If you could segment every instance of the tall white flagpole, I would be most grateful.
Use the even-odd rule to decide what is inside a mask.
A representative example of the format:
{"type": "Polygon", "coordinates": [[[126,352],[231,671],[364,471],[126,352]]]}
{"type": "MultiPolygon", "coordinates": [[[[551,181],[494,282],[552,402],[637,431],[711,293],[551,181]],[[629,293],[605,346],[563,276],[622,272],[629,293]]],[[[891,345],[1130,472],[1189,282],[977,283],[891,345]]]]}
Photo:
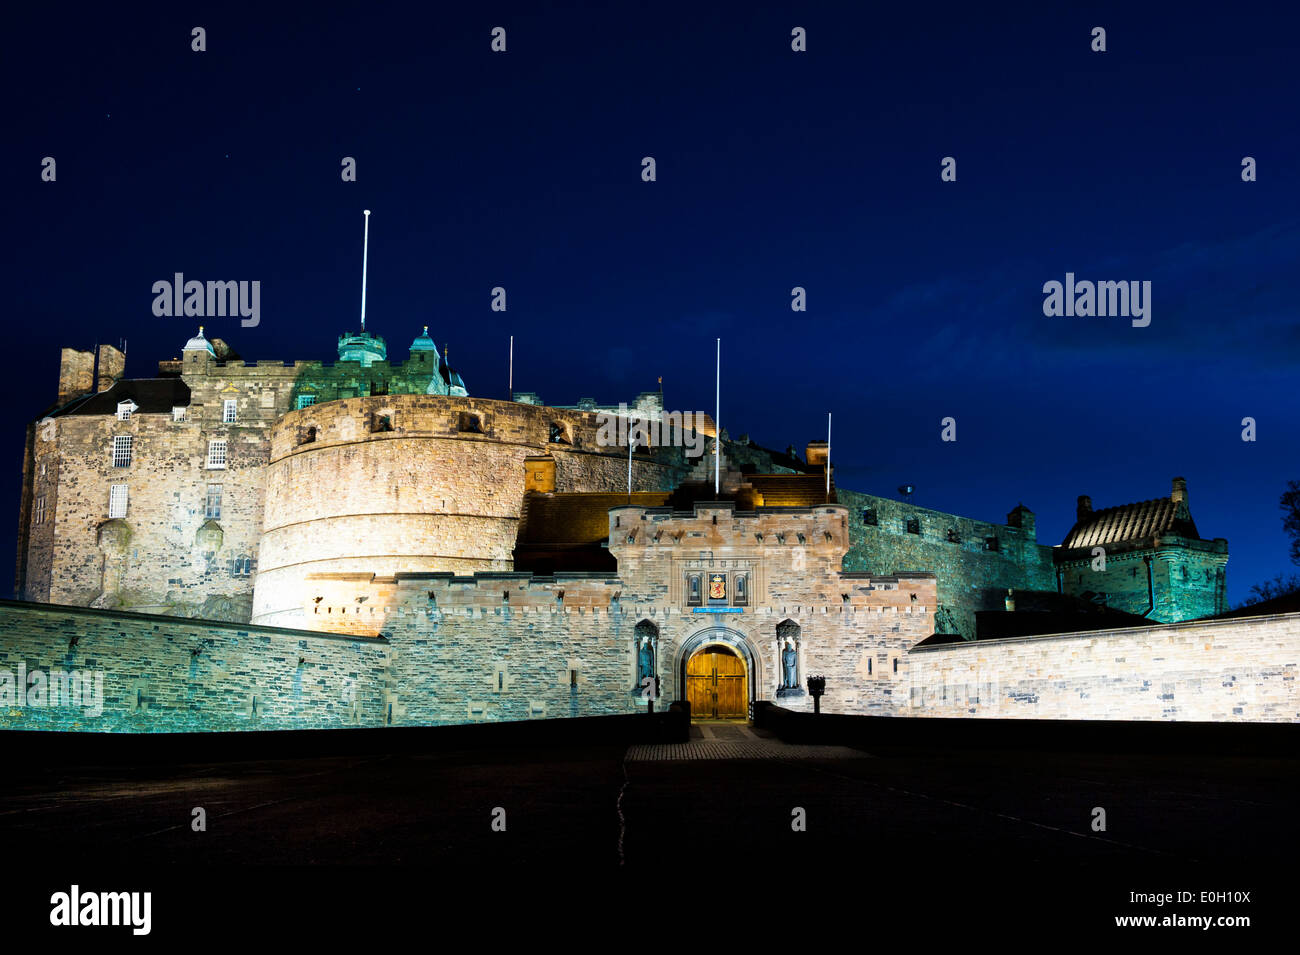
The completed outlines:
{"type": "Polygon", "coordinates": [[[363,270],[362,285],[361,308],[361,332],[365,332],[366,291],[367,277],[368,251],[368,219],[370,214],[370,210],[363,210],[365,218],[365,222],[363,246],[363,270]]]}
{"type": "Polygon", "coordinates": [[[831,413],[828,412],[828,433],[827,446],[826,469],[826,492],[828,503],[829,501],[830,467],[831,440],[831,413]]]}
{"type": "Polygon", "coordinates": [[[513,401],[513,334],[510,337],[509,364],[509,379],[507,400],[513,401]]]}
{"type": "Polygon", "coordinates": [[[628,421],[628,432],[627,436],[628,444],[628,469],[627,476],[629,504],[631,504],[632,486],[632,449],[633,445],[632,430],[632,419],[630,415],[628,421]]]}
{"type": "Polygon", "coordinates": [[[720,336],[716,341],[717,352],[715,374],[715,476],[715,499],[719,496],[720,490],[720,354],[720,336]]]}

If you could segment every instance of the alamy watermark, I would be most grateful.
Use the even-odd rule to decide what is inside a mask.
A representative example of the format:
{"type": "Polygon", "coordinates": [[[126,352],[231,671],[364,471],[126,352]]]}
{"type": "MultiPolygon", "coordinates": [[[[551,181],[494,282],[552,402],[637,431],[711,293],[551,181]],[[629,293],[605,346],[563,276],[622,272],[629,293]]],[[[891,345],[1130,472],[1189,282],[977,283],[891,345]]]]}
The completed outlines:
{"type": "Polygon", "coordinates": [[[1042,288],[1044,295],[1043,314],[1050,317],[1106,317],[1111,316],[1132,318],[1132,327],[1147,327],[1151,320],[1151,281],[1076,281],[1074,272],[1067,272],[1064,284],[1054,280],[1046,282],[1042,288]]]}
{"type": "Polygon", "coordinates": [[[700,429],[707,421],[712,428],[710,418],[703,412],[657,412],[653,415],[640,415],[629,409],[625,403],[620,404],[617,412],[603,411],[596,414],[598,427],[597,444],[602,447],[623,447],[631,444],[642,448],[672,446],[685,448],[687,458],[700,457],[704,452],[708,435],[700,429]]]}
{"type": "Polygon", "coordinates": [[[103,695],[104,671],[72,670],[28,671],[25,663],[19,663],[17,672],[0,669],[0,708],[7,707],[51,708],[68,707],[85,709],[87,716],[97,717],[103,714],[103,695]]]}
{"type": "Polygon", "coordinates": [[[153,283],[152,290],[155,296],[152,307],[156,317],[241,317],[241,327],[256,327],[260,322],[260,281],[211,281],[185,280],[182,273],[175,273],[172,281],[160,280],[153,283]]]}

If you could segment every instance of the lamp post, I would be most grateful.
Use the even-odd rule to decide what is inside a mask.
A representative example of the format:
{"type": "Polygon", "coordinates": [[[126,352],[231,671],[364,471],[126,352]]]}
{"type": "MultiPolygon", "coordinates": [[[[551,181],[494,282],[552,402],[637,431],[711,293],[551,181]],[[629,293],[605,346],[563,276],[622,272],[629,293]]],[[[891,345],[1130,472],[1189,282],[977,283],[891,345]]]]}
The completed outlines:
{"type": "Polygon", "coordinates": [[[825,691],[826,678],[823,676],[809,676],[807,680],[808,691],[813,698],[815,715],[820,715],[820,699],[825,691]]]}

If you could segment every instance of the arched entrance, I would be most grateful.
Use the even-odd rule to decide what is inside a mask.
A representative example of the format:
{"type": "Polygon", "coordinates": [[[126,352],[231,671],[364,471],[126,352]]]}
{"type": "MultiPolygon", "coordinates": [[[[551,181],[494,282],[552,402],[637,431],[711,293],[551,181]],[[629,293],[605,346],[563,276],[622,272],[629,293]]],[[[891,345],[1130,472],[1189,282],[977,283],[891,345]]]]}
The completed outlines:
{"type": "Polygon", "coordinates": [[[686,698],[690,704],[692,719],[746,719],[748,715],[749,689],[748,682],[748,668],[745,661],[730,647],[722,643],[713,643],[701,647],[690,656],[686,665],[686,698]]]}

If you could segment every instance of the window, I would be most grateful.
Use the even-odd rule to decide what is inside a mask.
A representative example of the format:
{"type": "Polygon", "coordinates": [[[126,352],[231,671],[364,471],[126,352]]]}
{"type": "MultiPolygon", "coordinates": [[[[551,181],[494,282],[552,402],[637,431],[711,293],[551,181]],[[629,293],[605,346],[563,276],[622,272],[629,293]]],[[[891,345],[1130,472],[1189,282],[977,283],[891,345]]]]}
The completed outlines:
{"type": "Polygon", "coordinates": [[[701,579],[700,575],[690,575],[688,578],[688,598],[687,603],[691,606],[699,606],[702,602],[701,579]]]}
{"type": "Polygon", "coordinates": [[[315,394],[299,394],[296,400],[296,409],[300,410],[315,404],[317,397],[315,394]]]}
{"type": "Polygon", "coordinates": [[[208,484],[205,506],[205,518],[210,519],[219,519],[221,515],[222,489],[223,486],[219,484],[208,484]]]}
{"type": "Polygon", "coordinates": [[[549,443],[570,444],[565,426],[559,423],[552,422],[549,426],[549,443]]]}
{"type": "Polygon", "coordinates": [[[225,468],[227,465],[227,441],[223,439],[210,440],[208,445],[207,468],[225,468]]]}
{"type": "Polygon", "coordinates": [[[865,526],[878,526],[878,515],[875,508],[863,509],[862,516],[862,521],[865,526]]]}
{"type": "Polygon", "coordinates": [[[113,484],[110,489],[109,510],[109,519],[120,519],[126,517],[128,498],[128,486],[124,484],[113,484]]]}
{"type": "Polygon", "coordinates": [[[299,445],[315,442],[317,438],[317,428],[314,426],[310,426],[300,431],[299,436],[299,445]]]}
{"type": "Polygon", "coordinates": [[[118,420],[126,421],[130,419],[133,412],[139,407],[132,401],[128,399],[118,403],[117,408],[117,416],[118,420]]]}
{"type": "Polygon", "coordinates": [[[231,577],[248,577],[252,575],[252,559],[244,555],[240,555],[231,561],[231,577]]]}
{"type": "Polygon", "coordinates": [[[920,522],[918,518],[910,518],[906,520],[906,533],[920,535],[920,522]]]}
{"type": "Polygon", "coordinates": [[[237,419],[237,399],[225,399],[223,402],[223,423],[234,423],[237,419]]]}
{"type": "Polygon", "coordinates": [[[955,529],[949,528],[946,533],[946,540],[951,543],[961,543],[961,538],[959,533],[955,529]]]}
{"type": "Polygon", "coordinates": [[[460,412],[458,416],[458,431],[469,433],[482,433],[479,416],[466,412],[460,412]]]}
{"type": "Polygon", "coordinates": [[[390,415],[374,415],[372,419],[371,430],[374,433],[381,433],[393,431],[392,423],[390,415]]]}
{"type": "Polygon", "coordinates": [[[113,467],[121,468],[130,466],[132,458],[132,436],[127,435],[114,436],[112,458],[113,467]]]}
{"type": "Polygon", "coordinates": [[[998,552],[1000,548],[999,538],[995,536],[985,538],[985,550],[991,552],[998,552]]]}
{"type": "Polygon", "coordinates": [[[186,418],[186,408],[183,406],[172,406],[173,422],[183,422],[186,418]]]}
{"type": "Polygon", "coordinates": [[[33,524],[43,524],[45,517],[46,499],[43,495],[36,498],[34,507],[33,524]]]}
{"type": "Polygon", "coordinates": [[[733,603],[738,606],[743,606],[747,604],[748,599],[747,574],[738,574],[734,580],[734,584],[733,603]]]}

